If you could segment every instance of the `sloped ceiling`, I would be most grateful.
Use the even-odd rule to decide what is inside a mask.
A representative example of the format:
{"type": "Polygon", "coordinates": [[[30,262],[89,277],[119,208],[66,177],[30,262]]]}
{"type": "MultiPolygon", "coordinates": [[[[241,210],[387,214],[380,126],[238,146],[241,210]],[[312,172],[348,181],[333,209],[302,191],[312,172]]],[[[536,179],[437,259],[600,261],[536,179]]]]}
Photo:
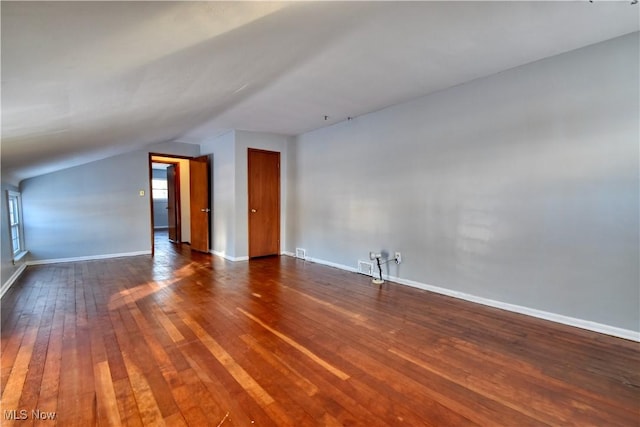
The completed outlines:
{"type": "Polygon", "coordinates": [[[22,179],[164,141],[204,142],[230,129],[237,129],[295,135],[523,64],[639,30],[638,6],[625,2],[148,2],[1,2],[2,115],[2,180],[17,183],[22,179]]]}

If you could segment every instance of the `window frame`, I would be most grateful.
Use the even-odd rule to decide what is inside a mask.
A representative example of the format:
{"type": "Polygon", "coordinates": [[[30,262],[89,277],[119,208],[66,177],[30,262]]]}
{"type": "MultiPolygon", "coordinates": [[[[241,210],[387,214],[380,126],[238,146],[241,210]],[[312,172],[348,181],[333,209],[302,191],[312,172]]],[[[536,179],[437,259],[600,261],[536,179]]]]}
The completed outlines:
{"type": "Polygon", "coordinates": [[[152,178],[151,183],[152,197],[153,201],[161,202],[168,201],[168,183],[166,178],[162,179],[163,178],[152,178]],[[156,185],[160,183],[164,184],[160,186],[156,185]],[[162,194],[162,196],[159,195],[162,194]]]}
{"type": "Polygon", "coordinates": [[[25,247],[24,234],[23,212],[21,194],[22,193],[10,190],[7,190],[6,194],[7,210],[7,217],[12,254],[12,258],[14,262],[22,258],[27,252],[25,247]],[[17,234],[17,240],[14,234],[14,228],[17,234]],[[16,241],[18,246],[16,249],[15,245],[16,241]]]}

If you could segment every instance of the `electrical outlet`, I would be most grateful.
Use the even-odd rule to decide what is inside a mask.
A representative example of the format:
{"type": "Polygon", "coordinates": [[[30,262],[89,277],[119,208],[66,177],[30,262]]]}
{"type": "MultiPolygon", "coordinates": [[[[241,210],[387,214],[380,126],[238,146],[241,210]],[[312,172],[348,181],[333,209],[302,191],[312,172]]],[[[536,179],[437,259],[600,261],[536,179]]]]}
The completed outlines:
{"type": "Polygon", "coordinates": [[[402,257],[400,252],[395,252],[395,256],[394,257],[396,264],[400,264],[402,261],[402,257]]]}

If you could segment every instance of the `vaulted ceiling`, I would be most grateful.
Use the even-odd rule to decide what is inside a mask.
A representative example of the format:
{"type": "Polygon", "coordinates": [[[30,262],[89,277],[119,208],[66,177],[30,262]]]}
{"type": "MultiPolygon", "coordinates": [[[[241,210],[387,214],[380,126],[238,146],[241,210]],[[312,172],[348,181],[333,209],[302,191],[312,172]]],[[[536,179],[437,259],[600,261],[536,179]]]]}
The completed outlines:
{"type": "Polygon", "coordinates": [[[163,141],[203,142],[231,129],[237,129],[295,135],[514,67],[639,30],[639,6],[626,2],[199,2],[1,2],[2,115],[2,178],[11,182],[163,141]]]}

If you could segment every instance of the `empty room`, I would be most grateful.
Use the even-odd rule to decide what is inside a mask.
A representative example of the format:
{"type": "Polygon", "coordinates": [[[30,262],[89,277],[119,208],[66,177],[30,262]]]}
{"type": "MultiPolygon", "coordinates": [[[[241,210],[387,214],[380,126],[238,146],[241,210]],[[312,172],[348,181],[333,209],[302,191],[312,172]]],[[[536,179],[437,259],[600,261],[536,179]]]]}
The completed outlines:
{"type": "Polygon", "coordinates": [[[1,313],[1,425],[86,426],[640,426],[640,6],[637,1],[584,1],[565,2],[323,1],[1,2],[1,313]]]}

